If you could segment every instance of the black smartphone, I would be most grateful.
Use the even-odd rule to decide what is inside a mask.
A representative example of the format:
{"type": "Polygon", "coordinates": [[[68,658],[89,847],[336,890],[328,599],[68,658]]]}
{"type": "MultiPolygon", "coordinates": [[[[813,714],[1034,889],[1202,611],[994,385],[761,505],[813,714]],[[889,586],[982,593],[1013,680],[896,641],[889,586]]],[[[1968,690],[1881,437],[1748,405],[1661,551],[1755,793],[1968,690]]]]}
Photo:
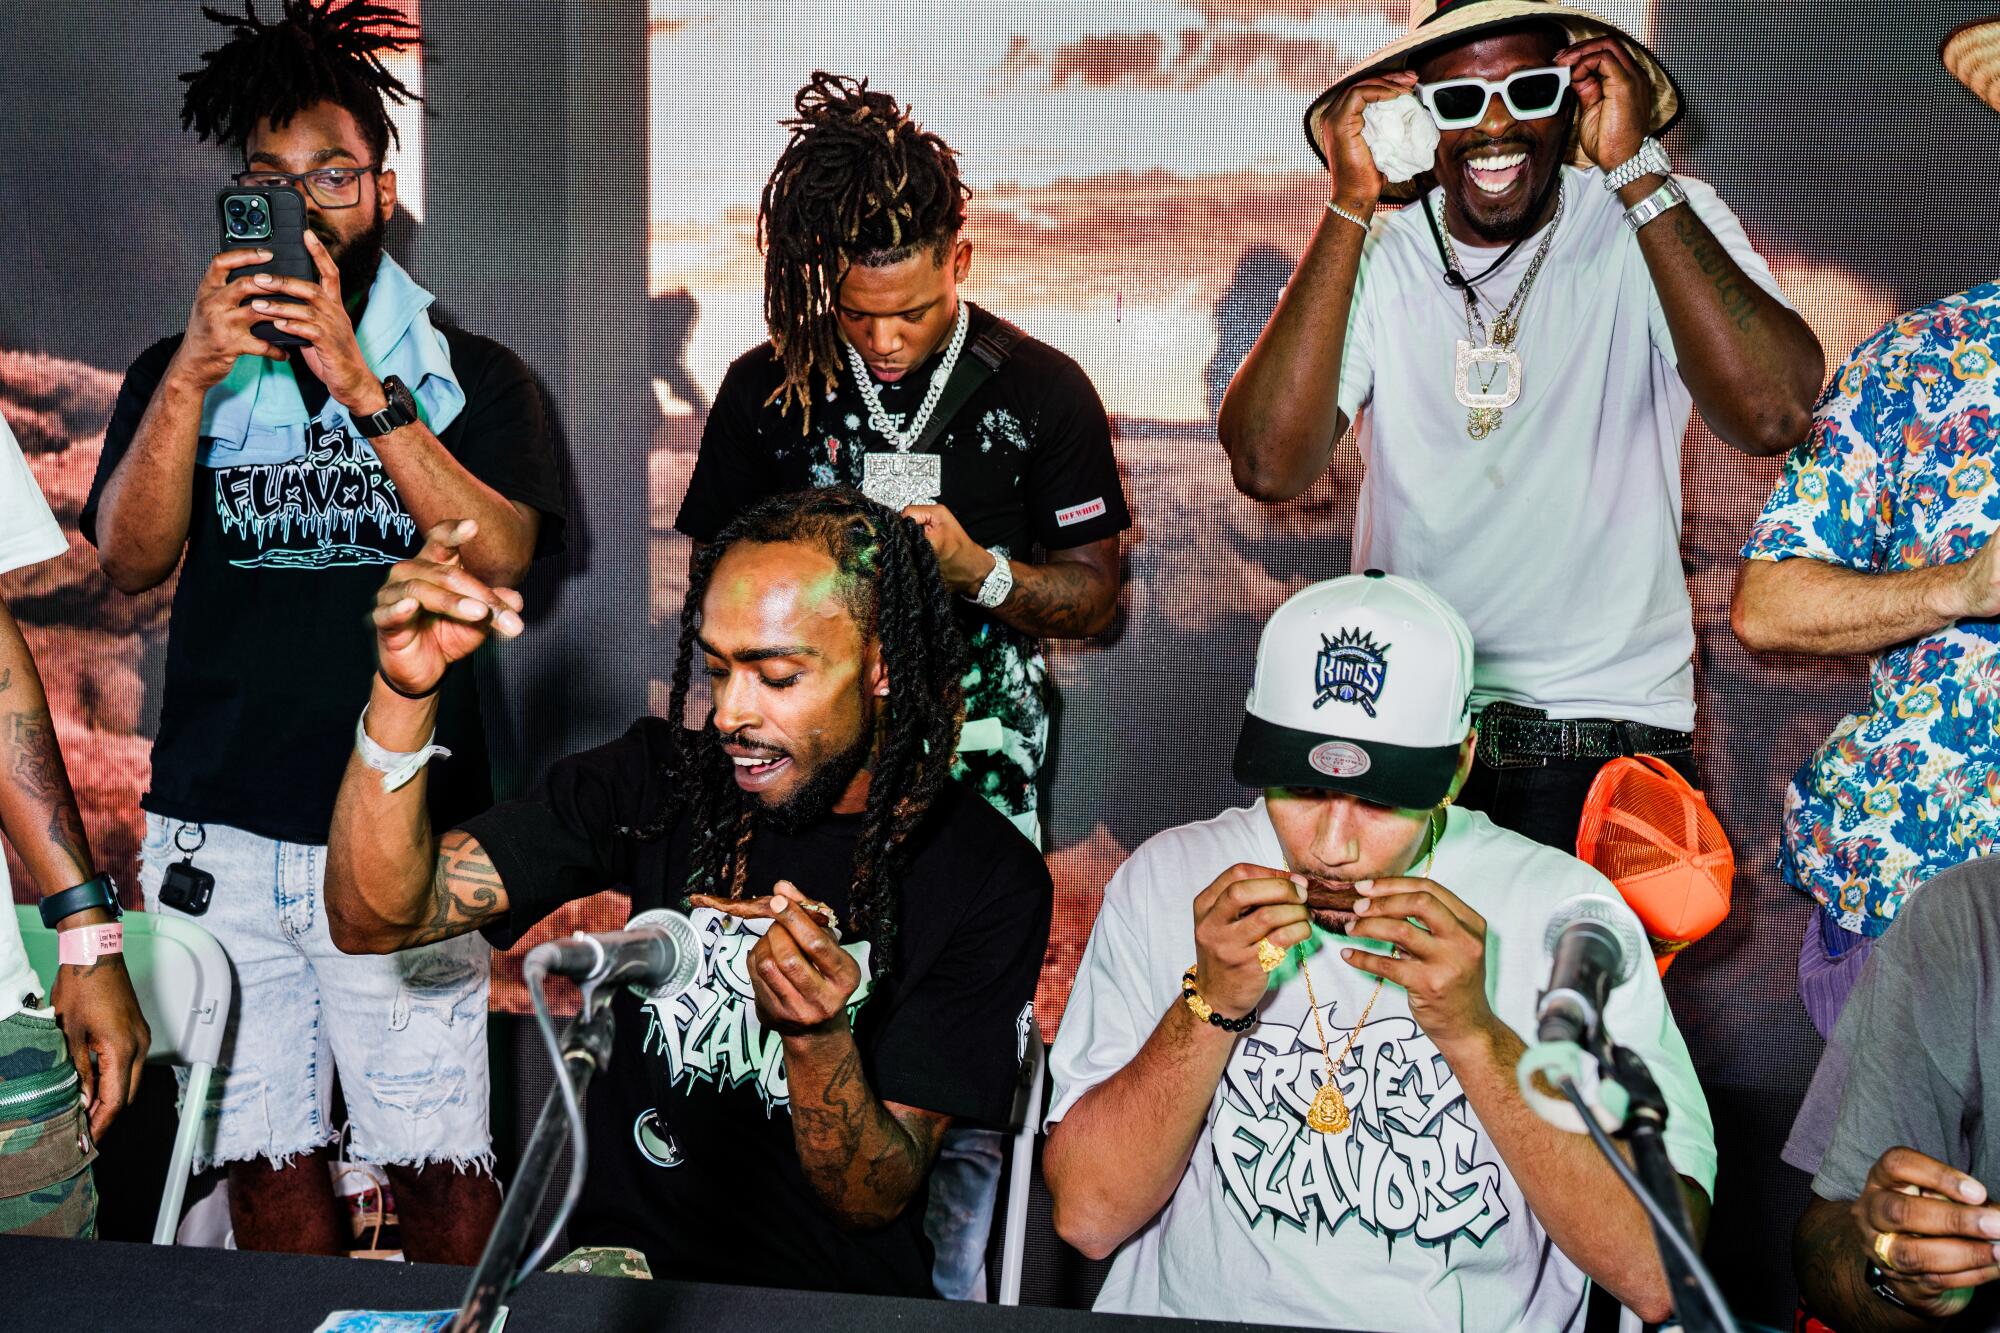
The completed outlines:
{"type": "Polygon", "coordinates": [[[171,863],[164,872],[159,898],[162,903],[189,915],[202,915],[209,909],[215,880],[212,874],[197,867],[189,860],[171,863]]]}
{"type": "MultiPolygon", "coordinates": [[[[223,249],[263,248],[272,251],[272,260],[231,270],[229,281],[267,272],[316,282],[319,271],[304,243],[306,220],[304,199],[295,189],[230,187],[218,192],[217,203],[223,249]]],[[[279,331],[268,319],[252,325],[252,333],[274,346],[306,346],[306,339],[279,331]]],[[[245,296],[241,304],[248,304],[256,296],[245,296]]]]}

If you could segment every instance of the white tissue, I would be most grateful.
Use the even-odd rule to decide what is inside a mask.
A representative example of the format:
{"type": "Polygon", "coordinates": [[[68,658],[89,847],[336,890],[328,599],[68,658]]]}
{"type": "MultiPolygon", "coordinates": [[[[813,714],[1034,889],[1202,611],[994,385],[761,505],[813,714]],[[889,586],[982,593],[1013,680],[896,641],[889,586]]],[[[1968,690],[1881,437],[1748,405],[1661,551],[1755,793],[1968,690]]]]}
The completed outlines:
{"type": "Polygon", "coordinates": [[[1429,113],[1414,94],[1405,94],[1394,98],[1368,104],[1363,109],[1362,137],[1383,177],[1392,184],[1402,184],[1433,166],[1440,135],[1429,113]]]}

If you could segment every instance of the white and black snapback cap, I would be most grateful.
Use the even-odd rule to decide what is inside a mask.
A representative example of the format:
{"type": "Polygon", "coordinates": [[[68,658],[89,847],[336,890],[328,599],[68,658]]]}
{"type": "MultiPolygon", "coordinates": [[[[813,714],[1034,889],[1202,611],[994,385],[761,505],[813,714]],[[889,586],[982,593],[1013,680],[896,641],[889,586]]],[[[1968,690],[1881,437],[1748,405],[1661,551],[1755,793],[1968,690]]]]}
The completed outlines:
{"type": "Polygon", "coordinates": [[[1342,791],[1382,805],[1414,809],[1437,805],[1448,794],[1471,723],[1473,640],[1462,618],[1438,595],[1416,580],[1372,571],[1311,584],[1289,598],[1269,618],[1260,637],[1255,674],[1232,766],[1237,780],[1250,787],[1314,787],[1342,791]]]}

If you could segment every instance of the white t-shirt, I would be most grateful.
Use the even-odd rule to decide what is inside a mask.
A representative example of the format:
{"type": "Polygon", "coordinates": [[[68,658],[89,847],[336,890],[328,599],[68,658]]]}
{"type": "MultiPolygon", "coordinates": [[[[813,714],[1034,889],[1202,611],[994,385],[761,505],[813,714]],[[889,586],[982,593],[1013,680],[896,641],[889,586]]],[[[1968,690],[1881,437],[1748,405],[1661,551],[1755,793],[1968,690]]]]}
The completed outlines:
{"type": "MultiPolygon", "coordinates": [[[[1256,1023],[1236,1044],[1181,1182],[1161,1213],[1117,1251],[1095,1308],[1118,1312],[1384,1330],[1580,1329],[1588,1279],[1550,1243],[1441,1055],[1410,1017],[1405,991],[1387,983],[1338,1075],[1354,1121],[1343,1135],[1310,1130],[1303,1116],[1323,1078],[1323,1058],[1300,974],[1281,971],[1256,1023]]],[[[1284,866],[1281,844],[1261,802],[1161,833],[1140,846],[1108,885],[1051,1056],[1055,1089],[1050,1124],[1132,1059],[1180,993],[1180,975],[1194,958],[1191,901],[1216,876],[1237,862],[1284,866]]],[[[1497,1016],[1525,1038],[1533,1032],[1536,991],[1547,982],[1541,938],[1553,906],[1577,892],[1616,890],[1583,862],[1496,827],[1481,813],[1453,808],[1430,875],[1487,918],[1489,1000],[1497,1016]]],[[[1712,1192],[1716,1160],[1709,1111],[1654,969],[1643,964],[1606,1007],[1610,1032],[1644,1058],[1669,1102],[1667,1149],[1678,1170],[1712,1192]]],[[[1338,1053],[1375,982],[1340,959],[1337,945],[1361,942],[1318,931],[1309,964],[1331,1048],[1338,1053]]]]}
{"type": "MultiPolygon", "coordinates": [[[[67,541],[52,514],[4,417],[0,417],[0,574],[57,556],[67,551],[67,541]]],[[[4,857],[0,857],[0,916],[0,1021],[21,1010],[24,996],[40,993],[41,987],[29,965],[13,908],[11,888],[4,857]]]]}
{"type": "MultiPolygon", "coordinates": [[[[1498,699],[1547,709],[1552,717],[1612,717],[1681,730],[1693,728],[1692,616],[1679,553],[1681,447],[1693,400],[1678,374],[1668,325],[1636,237],[1622,222],[1623,204],[1602,186],[1601,171],[1563,168],[1564,213],[1554,244],[1519,314],[1523,393],[1491,435],[1471,440],[1454,389],[1457,341],[1468,337],[1463,296],[1446,286],[1435,242],[1418,206],[1378,216],[1362,252],[1337,400],[1356,428],[1366,471],[1358,502],[1352,560],[1356,571],[1374,568],[1419,579],[1438,591],[1466,620],[1476,643],[1475,708],[1498,699]]],[[[1691,205],[1749,278],[1778,300],[1784,299],[1736,218],[1710,186],[1682,177],[1691,205]]],[[[1539,232],[1478,289],[1486,322],[1512,297],[1540,241],[1539,232]]],[[[1454,242],[1464,271],[1476,275],[1503,252],[1454,242]]],[[[1673,227],[1672,211],[1652,226],[1673,227]]]]}

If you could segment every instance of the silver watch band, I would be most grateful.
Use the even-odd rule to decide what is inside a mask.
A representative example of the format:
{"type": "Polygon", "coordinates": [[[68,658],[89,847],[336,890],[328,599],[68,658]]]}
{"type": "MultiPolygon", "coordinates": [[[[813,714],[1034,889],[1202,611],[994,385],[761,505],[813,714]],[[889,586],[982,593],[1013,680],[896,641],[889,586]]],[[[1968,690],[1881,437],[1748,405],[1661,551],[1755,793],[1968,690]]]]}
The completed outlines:
{"type": "Polygon", "coordinates": [[[1658,140],[1649,136],[1643,139],[1639,149],[1633,156],[1606,173],[1603,183],[1606,190],[1614,192],[1650,173],[1666,174],[1671,171],[1671,162],[1658,140]]]}
{"type": "Polygon", "coordinates": [[[1668,210],[1687,202],[1688,196],[1677,180],[1669,176],[1661,187],[1624,213],[1625,224],[1636,234],[1646,225],[1668,210]]]}
{"type": "Polygon", "coordinates": [[[994,609],[1003,604],[1007,596],[1011,593],[1014,581],[1010,562],[1005,554],[998,546],[985,548],[994,557],[995,565],[969,600],[987,609],[994,609]]]}

